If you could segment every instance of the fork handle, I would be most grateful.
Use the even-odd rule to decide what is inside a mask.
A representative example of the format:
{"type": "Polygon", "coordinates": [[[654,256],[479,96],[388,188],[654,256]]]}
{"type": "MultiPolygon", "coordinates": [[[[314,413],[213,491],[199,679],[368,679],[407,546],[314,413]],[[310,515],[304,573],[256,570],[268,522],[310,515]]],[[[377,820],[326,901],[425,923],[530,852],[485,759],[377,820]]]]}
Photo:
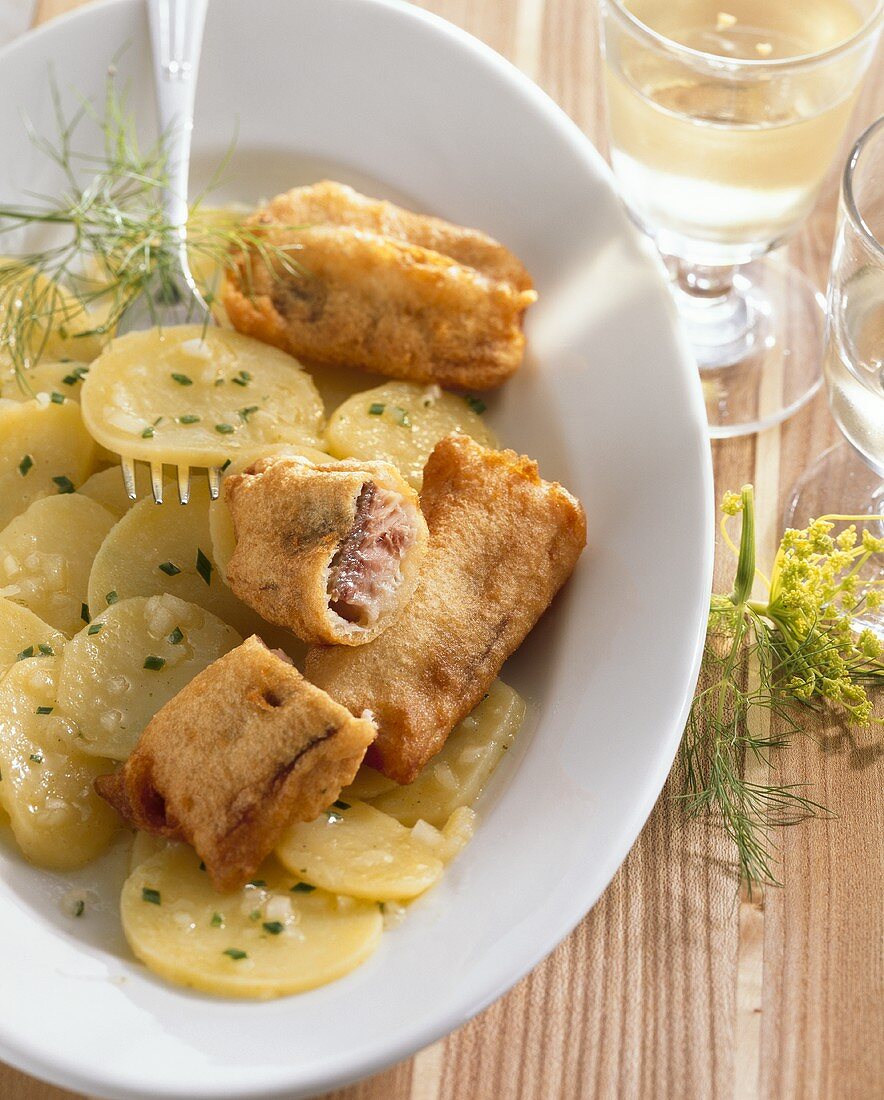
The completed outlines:
{"type": "Polygon", "coordinates": [[[147,0],[160,131],[166,143],[168,184],[163,196],[165,214],[172,227],[180,232],[183,239],[188,213],[188,178],[197,73],[208,0],[147,0]]]}

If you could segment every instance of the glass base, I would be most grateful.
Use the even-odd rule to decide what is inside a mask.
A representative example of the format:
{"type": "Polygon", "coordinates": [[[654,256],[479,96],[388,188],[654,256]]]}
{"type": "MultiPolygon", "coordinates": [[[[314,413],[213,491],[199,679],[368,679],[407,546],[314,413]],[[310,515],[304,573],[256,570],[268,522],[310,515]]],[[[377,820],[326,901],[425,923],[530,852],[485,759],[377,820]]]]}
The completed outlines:
{"type": "Polygon", "coordinates": [[[699,293],[687,288],[684,268],[672,289],[700,371],[711,438],[728,438],[754,433],[786,420],[812,398],[822,383],[822,357],[826,299],[799,270],[773,255],[736,270],[731,289],[723,293],[703,291],[701,281],[699,293]]]}
{"type": "MultiPolygon", "coordinates": [[[[853,515],[877,517],[878,521],[869,525],[870,533],[878,537],[884,536],[884,480],[869,467],[848,443],[842,441],[823,453],[794,486],[784,513],[785,527],[804,528],[811,519],[826,515],[853,515]]],[[[862,611],[853,619],[853,626],[858,631],[868,628],[884,641],[884,608],[862,611]]],[[[870,563],[859,573],[862,580],[884,578],[884,567],[870,563]]]]}

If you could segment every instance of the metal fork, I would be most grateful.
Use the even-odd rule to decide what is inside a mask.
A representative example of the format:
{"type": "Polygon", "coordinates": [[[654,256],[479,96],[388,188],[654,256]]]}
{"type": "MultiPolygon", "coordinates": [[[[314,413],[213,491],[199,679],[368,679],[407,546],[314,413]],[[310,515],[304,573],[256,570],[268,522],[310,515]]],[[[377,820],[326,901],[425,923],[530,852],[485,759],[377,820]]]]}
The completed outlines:
{"type": "MultiPolygon", "coordinates": [[[[146,329],[191,323],[214,324],[214,319],[192,276],[187,255],[188,180],[197,74],[208,0],[147,0],[159,126],[167,151],[167,183],[162,194],[162,204],[167,221],[177,236],[176,264],[163,267],[145,290],[126,310],[120,319],[116,334],[146,329]]],[[[135,459],[121,455],[122,474],[128,498],[137,498],[135,459]]],[[[163,502],[163,462],[150,462],[151,487],[155,503],[163,502]]],[[[190,493],[190,467],[176,467],[178,494],[181,504],[188,504],[190,493]]],[[[222,469],[212,466],[207,472],[211,498],[218,498],[222,469]]]]}

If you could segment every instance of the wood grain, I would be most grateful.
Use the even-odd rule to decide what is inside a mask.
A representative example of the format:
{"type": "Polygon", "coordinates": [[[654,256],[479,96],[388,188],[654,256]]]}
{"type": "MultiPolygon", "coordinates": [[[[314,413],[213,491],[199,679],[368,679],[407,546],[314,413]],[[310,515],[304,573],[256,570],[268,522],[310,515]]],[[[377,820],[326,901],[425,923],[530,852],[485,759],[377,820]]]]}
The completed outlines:
{"type": "MultiPolygon", "coordinates": [[[[809,783],[816,797],[838,814],[778,833],[784,887],[742,898],[737,891],[731,854],[717,829],[687,819],[673,802],[680,776],[673,774],[637,843],[597,906],[544,963],[482,1015],[414,1058],[355,1086],[328,1095],[327,1100],[571,1100],[647,1098],[651,1100],[865,1100],[884,1095],[884,906],[881,899],[884,880],[884,744],[879,733],[849,732],[817,722],[770,765],[777,780],[809,783]]],[[[604,151],[595,5],[582,0],[425,0],[423,5],[487,41],[541,84],[604,151]]],[[[783,504],[798,474],[838,436],[821,396],[785,425],[754,438],[713,444],[717,488],[734,488],[751,479],[756,486],[760,537],[768,557],[780,530],[783,504]]],[[[834,222],[837,174],[834,168],[823,200],[789,251],[819,286],[824,286],[834,222]]],[[[13,1100],[49,1100],[70,1095],[0,1066],[0,1096],[13,1100]]],[[[884,73],[879,66],[858,105],[849,137],[884,109],[884,73]]],[[[39,0],[41,21],[78,5],[78,0],[39,0]]],[[[731,566],[725,554],[718,554],[715,583],[728,588],[731,566]]]]}

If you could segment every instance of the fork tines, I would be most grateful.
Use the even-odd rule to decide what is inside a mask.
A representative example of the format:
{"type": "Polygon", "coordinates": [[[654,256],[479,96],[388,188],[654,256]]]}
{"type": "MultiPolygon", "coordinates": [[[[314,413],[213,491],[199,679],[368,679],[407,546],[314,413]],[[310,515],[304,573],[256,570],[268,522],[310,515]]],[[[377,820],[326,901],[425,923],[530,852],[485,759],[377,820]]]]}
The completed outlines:
{"type": "MultiPolygon", "coordinates": [[[[136,475],[136,463],[133,458],[122,456],[121,467],[125,490],[129,500],[137,500],[136,475]]],[[[149,463],[151,488],[154,501],[159,504],[163,504],[164,490],[163,463],[149,463]]],[[[186,505],[190,498],[190,467],[186,466],[174,467],[177,479],[178,497],[180,503],[186,505]]],[[[221,467],[211,467],[206,470],[211,500],[216,500],[219,495],[222,473],[221,467]]]]}

